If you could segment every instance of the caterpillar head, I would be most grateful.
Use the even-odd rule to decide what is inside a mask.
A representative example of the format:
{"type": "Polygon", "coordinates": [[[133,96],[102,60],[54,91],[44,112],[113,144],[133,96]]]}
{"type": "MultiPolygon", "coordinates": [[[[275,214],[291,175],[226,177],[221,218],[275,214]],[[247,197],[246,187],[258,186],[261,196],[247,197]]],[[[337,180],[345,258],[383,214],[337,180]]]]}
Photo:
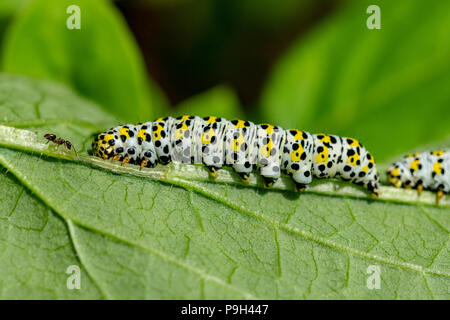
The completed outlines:
{"type": "Polygon", "coordinates": [[[92,145],[93,155],[96,156],[100,157],[104,159],[108,159],[112,158],[116,155],[114,145],[115,147],[115,142],[114,135],[113,133],[108,131],[107,133],[102,133],[97,136],[92,143],[92,145]]]}
{"type": "Polygon", "coordinates": [[[410,171],[406,168],[404,163],[400,161],[395,163],[390,167],[388,168],[387,173],[388,182],[398,188],[402,187],[406,181],[411,181],[411,175],[410,171]]]}

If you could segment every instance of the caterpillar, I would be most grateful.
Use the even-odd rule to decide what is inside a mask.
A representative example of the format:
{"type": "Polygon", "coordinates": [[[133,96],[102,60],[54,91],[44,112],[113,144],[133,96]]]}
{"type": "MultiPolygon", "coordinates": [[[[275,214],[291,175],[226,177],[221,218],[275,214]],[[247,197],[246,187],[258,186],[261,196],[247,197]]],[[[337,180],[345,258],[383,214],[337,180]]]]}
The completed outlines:
{"type": "Polygon", "coordinates": [[[438,204],[443,195],[450,192],[450,151],[437,150],[439,151],[431,151],[423,153],[414,153],[406,156],[400,160],[392,164],[387,170],[387,174],[388,182],[398,188],[402,187],[408,189],[416,188],[419,196],[424,189],[436,191],[436,203],[438,204]]]}
{"type": "Polygon", "coordinates": [[[379,178],[373,156],[354,138],[342,138],[335,135],[313,134],[295,129],[285,130],[281,127],[268,124],[255,124],[249,121],[239,120],[228,120],[215,116],[204,117],[184,115],[176,118],[169,117],[159,118],[152,122],[118,126],[99,134],[92,143],[93,154],[99,157],[139,165],[141,169],[145,167],[154,167],[157,163],[166,164],[172,161],[192,164],[201,162],[209,169],[211,178],[215,178],[219,169],[225,165],[231,166],[241,177],[244,182],[248,182],[252,171],[258,169],[263,179],[264,187],[269,188],[276,182],[282,172],[291,176],[297,191],[304,190],[311,182],[313,176],[317,178],[337,178],[363,186],[371,192],[372,197],[377,197],[379,193],[379,178]]]}

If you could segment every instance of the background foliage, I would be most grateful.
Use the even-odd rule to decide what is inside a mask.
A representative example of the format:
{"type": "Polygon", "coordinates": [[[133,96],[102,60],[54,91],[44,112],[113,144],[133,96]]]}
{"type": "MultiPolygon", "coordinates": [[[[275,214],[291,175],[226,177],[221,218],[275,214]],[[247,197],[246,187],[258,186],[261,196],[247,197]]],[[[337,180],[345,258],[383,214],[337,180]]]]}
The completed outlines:
{"type": "MultiPolygon", "coordinates": [[[[357,137],[374,155],[380,164],[407,151],[421,149],[430,142],[448,148],[450,90],[450,3],[436,0],[368,1],[283,1],[143,0],[139,1],[73,0],[5,0],[0,2],[0,109],[0,124],[46,133],[52,132],[70,139],[82,154],[88,150],[91,135],[109,126],[127,122],[146,121],[161,115],[186,113],[238,117],[285,126],[357,137]],[[366,29],[366,7],[372,3],[381,6],[382,30],[366,29]],[[82,11],[82,30],[66,30],[67,5],[78,4],[82,11]]],[[[186,181],[178,186],[105,172],[79,164],[43,158],[4,148],[0,149],[0,205],[2,209],[0,219],[0,297],[9,298],[450,298],[449,244],[448,233],[450,223],[448,209],[378,203],[312,195],[299,198],[289,194],[186,181]],[[366,267],[372,263],[384,266],[383,291],[370,291],[365,287],[366,267]],[[67,291],[65,267],[72,264],[81,265],[85,281],[81,291],[67,291]]]]}

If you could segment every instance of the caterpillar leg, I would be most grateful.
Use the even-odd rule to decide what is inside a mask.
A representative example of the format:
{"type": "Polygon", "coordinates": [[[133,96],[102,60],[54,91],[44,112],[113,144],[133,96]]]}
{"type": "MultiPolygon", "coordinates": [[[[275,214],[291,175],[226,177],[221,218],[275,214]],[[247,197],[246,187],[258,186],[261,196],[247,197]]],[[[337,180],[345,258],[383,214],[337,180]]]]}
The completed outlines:
{"type": "Polygon", "coordinates": [[[312,181],[311,172],[310,174],[310,169],[308,166],[304,166],[297,171],[292,172],[290,175],[291,176],[294,183],[294,191],[297,192],[303,192],[312,181]]]}
{"type": "Polygon", "coordinates": [[[125,156],[122,161],[121,163],[122,167],[123,165],[130,162],[130,158],[127,156],[125,156]]]}
{"type": "Polygon", "coordinates": [[[143,162],[141,162],[139,170],[143,170],[141,169],[145,167],[148,165],[148,160],[147,162],[144,158],[144,160],[141,161],[143,162]]]}
{"type": "Polygon", "coordinates": [[[276,178],[266,177],[263,176],[263,187],[267,189],[272,188],[273,184],[278,180],[276,178]]]}
{"type": "Polygon", "coordinates": [[[210,171],[209,173],[209,177],[213,179],[216,179],[218,177],[218,173],[215,171],[210,171]]]}
{"type": "Polygon", "coordinates": [[[217,171],[219,168],[212,166],[207,166],[207,167],[209,171],[209,177],[213,179],[215,179],[219,176],[218,175],[217,171]]]}
{"type": "Polygon", "coordinates": [[[293,182],[295,183],[294,187],[294,191],[297,192],[304,192],[306,189],[307,185],[300,183],[293,182]]]}
{"type": "Polygon", "coordinates": [[[439,204],[440,201],[444,195],[444,193],[443,189],[440,188],[440,190],[439,188],[436,194],[436,204],[439,204]]]}
{"type": "Polygon", "coordinates": [[[418,184],[416,188],[417,188],[417,192],[418,196],[420,196],[422,192],[424,187],[423,188],[423,184],[418,184]]]}
{"type": "Polygon", "coordinates": [[[247,183],[250,181],[250,174],[245,172],[240,172],[239,174],[242,180],[242,182],[247,183]]]}
{"type": "Polygon", "coordinates": [[[116,155],[110,159],[112,160],[110,161],[120,161],[121,157],[120,155],[116,155]]]}
{"type": "Polygon", "coordinates": [[[370,181],[366,186],[366,187],[371,193],[371,198],[374,199],[378,198],[379,197],[379,193],[378,184],[377,182],[370,181]]]}

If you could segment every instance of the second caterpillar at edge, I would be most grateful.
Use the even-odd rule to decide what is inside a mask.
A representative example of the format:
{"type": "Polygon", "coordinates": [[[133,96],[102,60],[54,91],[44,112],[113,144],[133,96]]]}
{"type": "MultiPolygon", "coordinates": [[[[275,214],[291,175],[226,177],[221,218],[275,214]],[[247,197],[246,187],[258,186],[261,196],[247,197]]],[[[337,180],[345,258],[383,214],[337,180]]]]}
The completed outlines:
{"type": "Polygon", "coordinates": [[[391,165],[387,170],[388,182],[398,188],[413,189],[417,189],[419,197],[423,189],[436,191],[436,203],[438,203],[445,193],[450,193],[450,151],[438,150],[436,151],[430,151],[422,153],[414,153],[406,156],[391,165]]]}
{"type": "Polygon", "coordinates": [[[208,117],[186,116],[159,118],[152,122],[141,123],[136,125],[123,125],[112,128],[96,137],[92,144],[94,156],[140,165],[140,167],[153,167],[158,163],[167,164],[173,161],[185,163],[203,163],[210,171],[212,177],[217,176],[217,171],[225,165],[229,165],[240,175],[244,182],[248,181],[251,172],[258,169],[264,180],[265,187],[271,187],[283,172],[291,176],[298,190],[306,188],[311,182],[313,176],[317,178],[337,178],[363,186],[375,197],[379,195],[379,178],[373,156],[355,139],[323,134],[313,134],[295,129],[286,130],[280,127],[268,124],[256,125],[250,121],[238,120],[229,121],[223,118],[212,116],[208,117]]]}

